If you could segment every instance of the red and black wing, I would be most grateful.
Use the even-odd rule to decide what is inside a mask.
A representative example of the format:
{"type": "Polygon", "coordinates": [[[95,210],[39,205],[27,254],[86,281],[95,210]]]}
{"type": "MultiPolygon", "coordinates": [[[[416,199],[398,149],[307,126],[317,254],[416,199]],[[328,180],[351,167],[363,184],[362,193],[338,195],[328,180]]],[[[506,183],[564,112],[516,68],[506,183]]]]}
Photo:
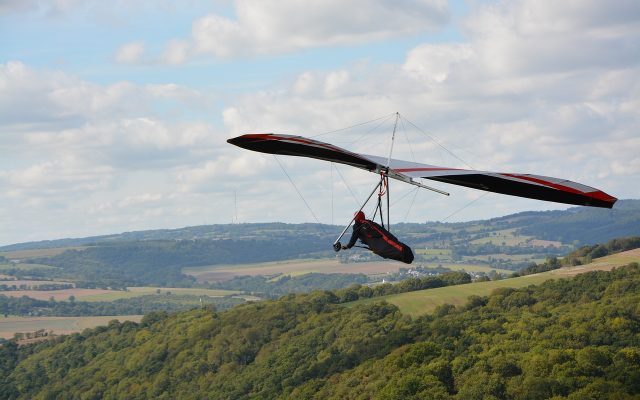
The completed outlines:
{"type": "MultiPolygon", "coordinates": [[[[612,208],[617,199],[595,188],[568,180],[537,175],[512,173],[503,173],[449,168],[392,159],[388,166],[394,173],[411,178],[422,178],[482,190],[521,197],[569,204],[608,208],[612,208]]],[[[354,153],[330,144],[299,136],[266,134],[248,134],[227,140],[229,143],[247,149],[265,153],[309,157],[349,165],[370,171],[378,171],[387,169],[387,158],[354,153]]]]}

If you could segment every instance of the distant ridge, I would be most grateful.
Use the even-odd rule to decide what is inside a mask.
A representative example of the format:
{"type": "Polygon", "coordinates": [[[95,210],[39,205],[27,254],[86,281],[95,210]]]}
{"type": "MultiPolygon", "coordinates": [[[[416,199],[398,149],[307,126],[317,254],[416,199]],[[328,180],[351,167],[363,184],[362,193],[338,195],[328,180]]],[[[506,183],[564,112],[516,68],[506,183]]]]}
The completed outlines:
{"type": "MultiPolygon", "coordinates": [[[[505,223],[512,228],[517,228],[521,234],[535,236],[541,239],[559,241],[565,243],[576,241],[580,244],[591,244],[604,242],[619,237],[640,235],[640,200],[629,199],[618,201],[612,210],[584,207],[573,207],[566,210],[542,211],[527,211],[486,220],[479,220],[446,224],[462,229],[467,225],[480,223],[490,225],[505,223]]],[[[124,241],[218,239],[252,240],[256,238],[256,233],[274,238],[282,237],[285,233],[289,233],[293,230],[302,235],[310,235],[322,238],[335,236],[342,227],[315,223],[291,224],[275,222],[271,223],[253,223],[204,225],[172,229],[162,229],[126,232],[117,234],[94,236],[82,238],[70,238],[19,243],[0,247],[0,251],[8,251],[82,246],[124,241]]],[[[439,226],[443,226],[441,222],[427,222],[423,224],[415,223],[402,223],[394,225],[398,232],[413,233],[439,226]]]]}

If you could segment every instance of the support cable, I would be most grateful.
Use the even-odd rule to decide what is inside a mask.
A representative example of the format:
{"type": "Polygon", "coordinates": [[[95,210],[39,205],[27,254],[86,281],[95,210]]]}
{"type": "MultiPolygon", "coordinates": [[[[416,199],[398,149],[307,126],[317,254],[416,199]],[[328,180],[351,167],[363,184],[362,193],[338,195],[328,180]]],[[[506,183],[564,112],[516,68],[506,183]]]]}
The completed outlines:
{"type": "MultiPolygon", "coordinates": [[[[415,201],[417,197],[418,191],[419,188],[417,186],[413,191],[414,196],[413,197],[409,207],[405,215],[405,216],[404,220],[407,221],[408,217],[409,214],[415,201]]],[[[409,193],[411,193],[410,191],[409,193]]]]}
{"type": "Polygon", "coordinates": [[[384,124],[390,119],[393,117],[393,114],[389,115],[385,119],[375,126],[371,128],[367,131],[354,140],[345,143],[350,145],[356,143],[360,141],[371,134],[371,133],[379,128],[384,124]]]}
{"type": "Polygon", "coordinates": [[[350,185],[348,183],[343,176],[337,167],[338,166],[334,166],[335,169],[338,174],[349,191],[350,193],[357,205],[361,204],[360,203],[356,196],[353,192],[350,185]]]}
{"type": "Polygon", "coordinates": [[[467,166],[471,169],[476,169],[456,155],[451,151],[446,148],[445,146],[440,143],[433,137],[416,125],[412,122],[405,118],[404,117],[405,120],[423,134],[430,138],[436,144],[443,149],[452,156],[467,166]]]}
{"type": "Polygon", "coordinates": [[[333,174],[333,162],[331,162],[330,165],[330,175],[331,195],[331,225],[333,225],[334,221],[334,193],[333,174]]]}
{"type": "Polygon", "coordinates": [[[289,175],[280,161],[275,155],[273,155],[274,159],[275,159],[282,170],[287,177],[294,188],[314,218],[317,223],[321,225],[321,223],[309,205],[306,200],[297,187],[290,176],[289,175]]]}
{"type": "Polygon", "coordinates": [[[331,131],[326,132],[311,136],[309,137],[313,138],[321,136],[346,130],[356,127],[360,126],[383,119],[387,119],[394,115],[395,115],[395,113],[393,114],[387,115],[380,117],[364,122],[355,124],[351,126],[331,131]]]}
{"type": "Polygon", "coordinates": [[[465,209],[469,206],[486,196],[492,193],[488,192],[484,192],[482,195],[475,199],[471,201],[462,207],[452,213],[445,218],[440,221],[440,222],[444,222],[461,211],[465,209]]]}

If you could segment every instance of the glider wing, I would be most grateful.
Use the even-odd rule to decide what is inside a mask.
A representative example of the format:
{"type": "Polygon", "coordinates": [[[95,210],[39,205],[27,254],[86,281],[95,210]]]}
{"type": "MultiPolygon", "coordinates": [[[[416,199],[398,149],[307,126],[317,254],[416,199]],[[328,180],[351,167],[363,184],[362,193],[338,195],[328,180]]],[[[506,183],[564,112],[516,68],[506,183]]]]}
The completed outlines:
{"type": "MultiPolygon", "coordinates": [[[[529,174],[481,171],[450,168],[425,164],[414,163],[398,160],[391,160],[389,168],[395,172],[413,178],[422,178],[492,192],[534,199],[568,204],[608,208],[612,208],[617,199],[604,192],[592,187],[565,179],[529,174]]],[[[387,163],[385,158],[374,156],[365,156],[373,161],[387,163]]]]}
{"type": "Polygon", "coordinates": [[[608,208],[612,208],[617,199],[595,188],[564,179],[528,174],[491,172],[450,168],[391,159],[388,167],[386,158],[355,153],[330,144],[299,136],[268,134],[247,134],[227,140],[227,142],[243,148],[264,153],[308,157],[349,165],[374,172],[390,170],[390,177],[402,178],[406,181],[415,178],[421,178],[498,193],[540,200],[569,204],[608,208]]]}

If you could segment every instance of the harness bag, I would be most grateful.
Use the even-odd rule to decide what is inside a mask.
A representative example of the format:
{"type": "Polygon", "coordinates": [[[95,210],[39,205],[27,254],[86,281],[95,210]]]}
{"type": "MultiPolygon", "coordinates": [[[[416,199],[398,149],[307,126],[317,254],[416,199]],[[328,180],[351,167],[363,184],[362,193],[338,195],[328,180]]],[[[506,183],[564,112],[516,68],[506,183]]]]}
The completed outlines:
{"type": "Polygon", "coordinates": [[[366,220],[363,223],[360,239],[376,254],[386,259],[392,259],[403,262],[410,265],[414,259],[413,253],[410,247],[398,240],[394,235],[378,224],[372,221],[366,220]]]}

